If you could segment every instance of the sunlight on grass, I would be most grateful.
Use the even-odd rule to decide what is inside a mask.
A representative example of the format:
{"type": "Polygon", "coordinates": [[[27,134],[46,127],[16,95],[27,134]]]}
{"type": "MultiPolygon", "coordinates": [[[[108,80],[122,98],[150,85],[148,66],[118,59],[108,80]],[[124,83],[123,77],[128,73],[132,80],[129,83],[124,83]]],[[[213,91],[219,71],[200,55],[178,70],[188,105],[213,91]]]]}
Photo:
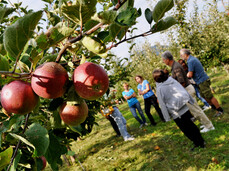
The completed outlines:
{"type": "MultiPolygon", "coordinates": [[[[132,115],[127,104],[125,103],[118,106],[120,110],[123,114],[127,121],[128,128],[128,132],[135,137],[135,140],[125,142],[121,137],[117,137],[108,120],[99,114],[97,115],[96,120],[100,126],[94,126],[92,133],[73,143],[71,148],[76,154],[77,158],[76,163],[72,166],[67,166],[65,163],[60,170],[75,170],[79,171],[83,170],[78,161],[79,160],[85,170],[99,171],[103,170],[110,171],[134,171],[138,170],[145,171],[158,170],[162,171],[175,170],[196,171],[215,170],[219,171],[224,170],[229,170],[229,104],[229,76],[224,72],[216,71],[220,73],[210,73],[213,88],[215,91],[215,96],[223,107],[225,112],[223,116],[217,118],[213,117],[216,111],[210,110],[205,112],[214,125],[216,130],[202,134],[202,135],[206,142],[206,149],[197,149],[193,152],[189,151],[192,146],[191,141],[186,138],[173,121],[165,123],[161,122],[153,107],[151,111],[157,123],[157,126],[146,126],[141,129],[139,128],[139,124],[132,115]]],[[[143,100],[139,98],[143,110],[144,109],[143,100]]],[[[200,125],[199,120],[194,123],[199,127],[200,125]]],[[[148,123],[150,122],[145,114],[148,123]]]]}

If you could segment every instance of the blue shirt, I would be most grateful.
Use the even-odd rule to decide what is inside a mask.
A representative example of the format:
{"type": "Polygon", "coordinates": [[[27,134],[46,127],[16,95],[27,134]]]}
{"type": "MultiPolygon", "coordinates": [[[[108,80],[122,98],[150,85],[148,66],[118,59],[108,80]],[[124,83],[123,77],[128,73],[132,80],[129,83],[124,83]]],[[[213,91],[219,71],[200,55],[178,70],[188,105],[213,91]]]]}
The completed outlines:
{"type": "Polygon", "coordinates": [[[145,99],[150,97],[155,94],[154,93],[152,90],[150,85],[148,81],[146,80],[144,80],[141,86],[141,84],[140,84],[136,87],[142,91],[146,89],[146,84],[149,84],[149,86],[150,90],[146,93],[143,95],[144,100],[145,99]]]}
{"type": "MultiPolygon", "coordinates": [[[[136,97],[133,97],[127,100],[128,104],[130,107],[137,103],[138,101],[136,97]]],[[[123,96],[127,95],[125,96],[130,96],[135,92],[133,91],[135,90],[131,89],[127,92],[123,91],[122,94],[123,96]]]]}
{"type": "Polygon", "coordinates": [[[196,83],[198,85],[203,82],[207,80],[208,78],[209,80],[209,77],[204,70],[204,69],[201,63],[197,58],[190,55],[187,61],[188,67],[188,71],[192,71],[193,73],[193,79],[196,83]]]}

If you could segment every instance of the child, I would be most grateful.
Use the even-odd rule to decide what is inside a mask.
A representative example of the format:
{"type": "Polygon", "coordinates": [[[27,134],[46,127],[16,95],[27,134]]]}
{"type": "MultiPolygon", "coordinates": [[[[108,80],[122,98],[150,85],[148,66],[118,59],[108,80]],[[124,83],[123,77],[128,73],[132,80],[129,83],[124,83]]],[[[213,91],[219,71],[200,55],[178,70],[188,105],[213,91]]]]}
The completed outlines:
{"type": "Polygon", "coordinates": [[[183,87],[181,84],[171,77],[168,77],[167,73],[166,75],[163,70],[154,70],[153,73],[153,77],[156,82],[156,92],[161,109],[163,115],[166,122],[171,120],[171,118],[174,120],[177,125],[186,136],[194,143],[194,147],[191,149],[192,151],[197,147],[205,148],[205,143],[203,138],[202,137],[198,128],[190,119],[191,114],[187,105],[185,104],[188,102],[192,104],[195,103],[193,99],[189,94],[183,87]]]}

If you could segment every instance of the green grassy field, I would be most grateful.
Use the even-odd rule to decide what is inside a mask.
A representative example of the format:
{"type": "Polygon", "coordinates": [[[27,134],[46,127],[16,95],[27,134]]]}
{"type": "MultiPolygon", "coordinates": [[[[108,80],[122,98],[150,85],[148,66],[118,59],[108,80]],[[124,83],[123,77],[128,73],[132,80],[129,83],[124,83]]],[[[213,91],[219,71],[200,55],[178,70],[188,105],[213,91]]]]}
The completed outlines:
{"type": "MultiPolygon", "coordinates": [[[[162,123],[152,106],[152,112],[157,122],[157,126],[146,126],[140,129],[139,124],[133,117],[126,103],[119,106],[120,110],[126,119],[129,133],[135,137],[136,140],[124,142],[121,136],[117,138],[115,133],[111,126],[109,121],[99,114],[97,117],[97,121],[99,125],[94,127],[92,133],[80,140],[73,143],[71,148],[76,153],[77,159],[75,164],[71,166],[64,165],[59,169],[64,171],[71,170],[90,170],[94,171],[101,170],[111,171],[126,170],[130,171],[141,170],[158,170],[162,171],[175,170],[173,171],[182,170],[194,171],[199,170],[229,170],[229,86],[229,76],[223,71],[215,71],[208,75],[211,77],[212,85],[215,91],[215,96],[219,101],[225,112],[223,116],[219,117],[212,117],[216,113],[211,109],[205,112],[213,123],[216,129],[212,131],[202,134],[202,135],[207,143],[205,149],[196,149],[193,153],[189,149],[193,146],[192,142],[185,137],[173,121],[162,123]]],[[[139,99],[142,106],[143,108],[143,103],[142,99],[139,99]]],[[[199,121],[194,122],[200,127],[199,121]]],[[[199,102],[200,106],[204,106],[201,102],[199,102]]]]}

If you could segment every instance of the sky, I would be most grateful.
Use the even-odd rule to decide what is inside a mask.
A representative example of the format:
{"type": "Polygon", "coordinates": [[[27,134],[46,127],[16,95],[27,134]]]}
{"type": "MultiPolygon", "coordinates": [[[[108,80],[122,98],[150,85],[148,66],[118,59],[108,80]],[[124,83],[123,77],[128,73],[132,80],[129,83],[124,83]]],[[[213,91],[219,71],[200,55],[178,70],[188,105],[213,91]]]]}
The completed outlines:
{"type": "MultiPolygon", "coordinates": [[[[142,14],[137,20],[137,24],[134,26],[138,28],[139,29],[134,31],[135,36],[136,35],[149,31],[150,27],[148,23],[145,18],[144,12],[146,8],[148,8],[152,10],[153,8],[156,4],[155,0],[135,0],[135,4],[134,5],[137,9],[141,7],[142,13],[142,14]]],[[[156,33],[146,37],[141,37],[134,40],[137,45],[141,45],[145,42],[148,41],[153,47],[156,42],[160,42],[160,44],[165,45],[166,43],[166,34],[156,33]]],[[[130,55],[128,51],[129,51],[129,44],[125,43],[123,43],[119,45],[118,46],[111,49],[111,52],[117,56],[122,58],[131,56],[130,55]]],[[[28,6],[28,9],[32,9],[35,11],[37,11],[45,7],[45,3],[43,1],[39,0],[21,0],[22,1],[22,5],[23,7],[28,6]]],[[[192,5],[194,0],[189,0],[188,13],[189,13],[194,10],[193,9],[193,5],[192,5]]],[[[204,0],[198,0],[198,8],[203,9],[204,0]]],[[[9,1],[16,4],[19,0],[11,0],[9,1]]],[[[219,3],[219,8],[222,9],[222,3],[219,3]]]]}

